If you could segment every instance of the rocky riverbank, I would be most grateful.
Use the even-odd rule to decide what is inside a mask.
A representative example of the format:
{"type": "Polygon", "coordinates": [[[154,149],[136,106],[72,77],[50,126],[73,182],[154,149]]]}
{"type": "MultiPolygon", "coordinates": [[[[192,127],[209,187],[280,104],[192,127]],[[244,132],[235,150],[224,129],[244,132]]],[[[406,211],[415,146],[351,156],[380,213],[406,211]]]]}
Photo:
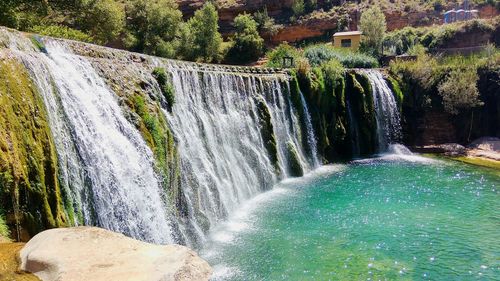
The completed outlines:
{"type": "Polygon", "coordinates": [[[500,170],[500,139],[492,137],[484,137],[474,141],[467,146],[463,146],[455,143],[451,143],[413,147],[413,151],[421,153],[428,153],[442,155],[451,159],[475,165],[493,168],[500,170]]]}

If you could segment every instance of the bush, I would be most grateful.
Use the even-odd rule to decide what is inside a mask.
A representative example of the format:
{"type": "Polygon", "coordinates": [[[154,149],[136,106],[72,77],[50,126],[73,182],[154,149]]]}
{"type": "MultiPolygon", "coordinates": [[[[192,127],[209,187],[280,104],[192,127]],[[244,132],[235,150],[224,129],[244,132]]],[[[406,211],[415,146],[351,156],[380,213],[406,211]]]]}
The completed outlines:
{"type": "Polygon", "coordinates": [[[73,29],[65,26],[55,25],[51,25],[47,26],[34,26],[28,31],[42,35],[50,36],[58,38],[61,38],[75,40],[90,43],[94,42],[93,37],[79,30],[73,29]]]}
{"type": "Polygon", "coordinates": [[[365,54],[354,52],[344,49],[338,49],[324,44],[309,46],[304,52],[304,56],[308,59],[312,66],[318,66],[325,62],[335,59],[339,61],[344,67],[351,68],[371,68],[378,67],[378,62],[375,58],[365,54]]]}
{"type": "Polygon", "coordinates": [[[232,63],[246,63],[257,60],[262,55],[264,46],[264,40],[259,35],[256,22],[249,14],[241,14],[235,18],[234,23],[236,31],[232,39],[234,43],[228,54],[228,61],[232,63]]]}
{"type": "Polygon", "coordinates": [[[283,58],[286,57],[291,57],[293,58],[295,62],[297,62],[301,56],[301,53],[295,48],[287,43],[283,43],[271,51],[266,54],[268,61],[266,65],[268,67],[283,67],[283,58]]]}
{"type": "Polygon", "coordinates": [[[477,88],[478,77],[476,68],[469,67],[465,69],[453,69],[439,85],[438,90],[439,95],[443,98],[443,105],[446,111],[452,114],[458,114],[460,109],[467,109],[479,106],[483,104],[479,98],[479,92],[477,88]]]}

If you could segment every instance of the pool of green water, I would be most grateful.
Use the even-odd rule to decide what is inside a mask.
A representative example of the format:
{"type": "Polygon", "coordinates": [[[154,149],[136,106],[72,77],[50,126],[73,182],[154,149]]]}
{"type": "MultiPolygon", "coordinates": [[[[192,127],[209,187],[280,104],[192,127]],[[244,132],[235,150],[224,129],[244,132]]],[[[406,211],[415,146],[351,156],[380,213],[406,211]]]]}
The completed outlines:
{"type": "Polygon", "coordinates": [[[322,167],[305,178],[282,183],[269,192],[260,195],[245,204],[226,222],[213,231],[201,254],[214,268],[213,280],[500,280],[500,175],[498,171],[456,163],[432,160],[416,157],[410,161],[396,158],[360,161],[347,165],[322,167]]]}

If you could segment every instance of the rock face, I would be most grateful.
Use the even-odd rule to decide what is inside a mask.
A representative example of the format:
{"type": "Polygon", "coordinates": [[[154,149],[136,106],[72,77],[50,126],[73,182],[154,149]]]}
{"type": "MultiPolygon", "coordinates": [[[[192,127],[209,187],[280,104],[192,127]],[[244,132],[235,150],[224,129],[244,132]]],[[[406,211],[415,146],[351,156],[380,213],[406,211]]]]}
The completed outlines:
{"type": "Polygon", "coordinates": [[[69,280],[74,281],[85,280],[102,281],[117,280],[151,281],[182,280],[208,280],[212,272],[211,267],[193,251],[185,247],[177,245],[169,245],[163,246],[150,244],[132,239],[120,234],[94,227],[77,227],[73,228],[63,228],[44,231],[32,238],[20,252],[21,270],[31,272],[44,281],[60,281],[69,280]]]}

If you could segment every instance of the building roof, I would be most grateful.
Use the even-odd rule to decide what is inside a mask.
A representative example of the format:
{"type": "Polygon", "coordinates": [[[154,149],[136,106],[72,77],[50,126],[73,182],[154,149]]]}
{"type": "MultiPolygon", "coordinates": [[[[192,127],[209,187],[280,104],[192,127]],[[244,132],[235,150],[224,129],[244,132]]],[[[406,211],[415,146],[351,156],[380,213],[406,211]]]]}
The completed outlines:
{"type": "Polygon", "coordinates": [[[362,35],[362,32],[360,31],[350,31],[346,32],[338,32],[333,35],[334,37],[341,36],[345,36],[358,35],[362,35]]]}

